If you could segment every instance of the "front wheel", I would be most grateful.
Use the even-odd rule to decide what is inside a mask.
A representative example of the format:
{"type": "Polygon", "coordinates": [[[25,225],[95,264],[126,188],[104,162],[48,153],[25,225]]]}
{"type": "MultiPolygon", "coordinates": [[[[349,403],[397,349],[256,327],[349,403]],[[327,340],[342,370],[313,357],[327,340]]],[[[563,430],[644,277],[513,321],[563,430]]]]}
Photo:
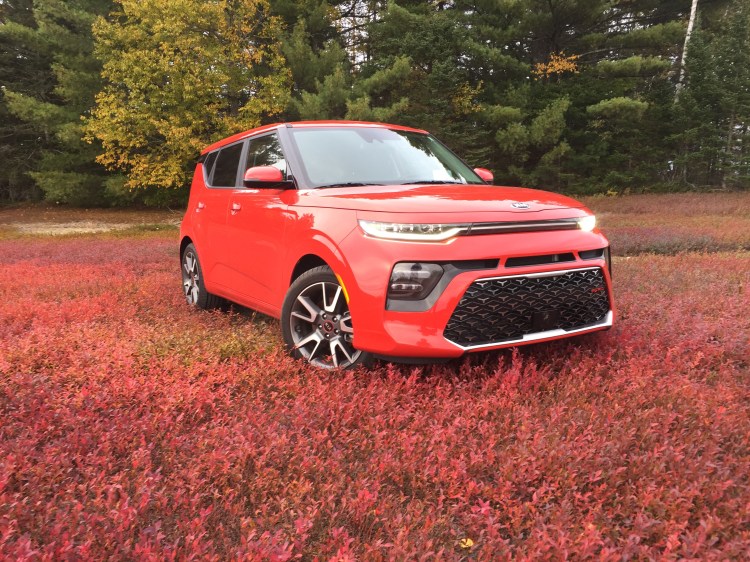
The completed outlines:
{"type": "Polygon", "coordinates": [[[348,304],[336,277],[328,266],[320,266],[305,272],[292,283],[283,304],[281,321],[283,338],[293,356],[303,359],[313,365],[325,369],[349,369],[361,364],[368,364],[371,360],[371,354],[357,349],[352,345],[354,330],[348,304]]]}

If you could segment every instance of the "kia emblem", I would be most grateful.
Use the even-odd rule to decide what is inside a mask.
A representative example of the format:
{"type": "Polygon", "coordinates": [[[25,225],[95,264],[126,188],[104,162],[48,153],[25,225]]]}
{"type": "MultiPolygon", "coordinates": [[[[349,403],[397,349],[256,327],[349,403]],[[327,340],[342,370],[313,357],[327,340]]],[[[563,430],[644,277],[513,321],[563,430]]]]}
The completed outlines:
{"type": "Polygon", "coordinates": [[[522,202],[515,202],[510,205],[513,207],[519,209],[526,209],[530,208],[530,205],[526,203],[522,202]]]}

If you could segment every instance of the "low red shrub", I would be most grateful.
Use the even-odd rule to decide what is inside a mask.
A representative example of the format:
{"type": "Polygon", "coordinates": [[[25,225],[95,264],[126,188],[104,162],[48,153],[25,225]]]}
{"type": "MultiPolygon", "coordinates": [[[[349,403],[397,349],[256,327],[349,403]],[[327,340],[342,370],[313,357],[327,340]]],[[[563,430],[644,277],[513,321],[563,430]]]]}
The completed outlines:
{"type": "Polygon", "coordinates": [[[653,195],[635,195],[623,197],[590,197],[585,201],[597,214],[599,224],[605,229],[615,253],[619,255],[634,255],[649,253],[673,255],[682,252],[692,251],[705,252],[750,250],[750,192],[733,193],[688,193],[653,195]]]}
{"type": "Polygon", "coordinates": [[[0,558],[37,560],[166,559],[334,560],[437,559],[738,559],[750,556],[750,377],[748,361],[750,255],[735,253],[620,258],[614,263],[619,320],[613,331],[583,338],[470,357],[454,364],[416,368],[385,365],[370,372],[320,373],[284,356],[275,322],[248,312],[193,313],[181,300],[174,238],[105,239],[92,237],[61,240],[21,239],[0,244],[0,558]]]}

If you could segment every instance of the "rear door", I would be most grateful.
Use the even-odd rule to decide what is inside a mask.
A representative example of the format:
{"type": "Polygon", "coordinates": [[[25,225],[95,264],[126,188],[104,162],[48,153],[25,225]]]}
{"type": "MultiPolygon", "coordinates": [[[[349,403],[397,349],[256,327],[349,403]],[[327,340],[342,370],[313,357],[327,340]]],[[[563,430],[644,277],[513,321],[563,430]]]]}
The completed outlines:
{"type": "Polygon", "coordinates": [[[206,188],[201,194],[196,205],[196,224],[200,224],[202,242],[198,246],[199,258],[203,265],[208,291],[215,290],[215,286],[228,287],[232,285],[231,272],[227,265],[227,217],[231,192],[237,187],[240,164],[243,155],[245,143],[241,142],[221,148],[215,155],[209,154],[205,160],[206,180],[206,188]]]}
{"type": "MultiPolygon", "coordinates": [[[[227,259],[243,284],[237,289],[252,300],[257,308],[267,313],[277,315],[280,307],[279,296],[282,284],[281,271],[284,250],[287,205],[284,200],[284,194],[291,191],[274,187],[268,188],[242,188],[232,190],[227,220],[228,230],[227,259]]],[[[286,178],[289,172],[286,160],[276,131],[250,139],[244,166],[240,169],[242,178],[247,169],[257,166],[273,166],[279,168],[286,178]]]]}

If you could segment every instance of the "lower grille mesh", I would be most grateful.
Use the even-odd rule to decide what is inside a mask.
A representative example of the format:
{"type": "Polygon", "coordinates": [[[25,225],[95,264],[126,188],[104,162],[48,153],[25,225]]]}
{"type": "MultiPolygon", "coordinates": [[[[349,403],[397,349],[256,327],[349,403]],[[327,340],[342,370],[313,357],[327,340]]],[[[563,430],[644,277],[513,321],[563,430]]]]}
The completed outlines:
{"type": "Polygon", "coordinates": [[[610,309],[610,305],[604,277],[600,268],[569,271],[550,277],[514,277],[475,281],[467,290],[452,315],[444,331],[445,338],[464,347],[483,345],[521,339],[528,334],[555,329],[574,330],[602,323],[610,309]]]}

